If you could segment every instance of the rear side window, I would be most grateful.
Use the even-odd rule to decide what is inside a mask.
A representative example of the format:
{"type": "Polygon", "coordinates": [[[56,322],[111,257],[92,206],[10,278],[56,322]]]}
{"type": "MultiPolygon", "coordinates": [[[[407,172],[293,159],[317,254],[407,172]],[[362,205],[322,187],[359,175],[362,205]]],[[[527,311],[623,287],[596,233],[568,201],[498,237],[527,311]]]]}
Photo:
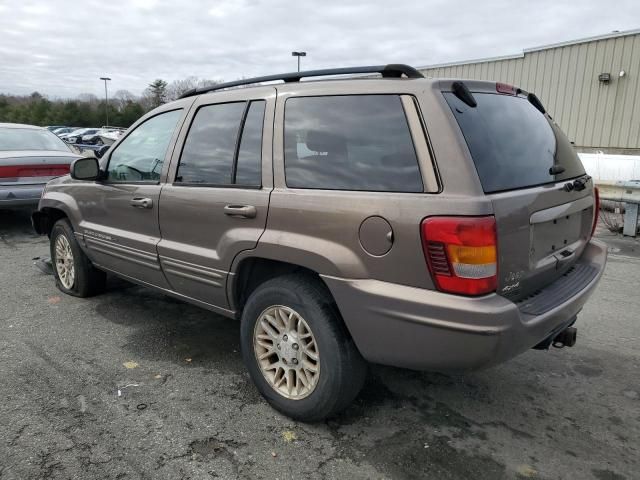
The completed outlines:
{"type": "Polygon", "coordinates": [[[261,170],[262,136],[265,106],[266,101],[255,101],[251,103],[243,126],[237,161],[237,166],[235,178],[235,183],[241,185],[257,186],[261,185],[261,170]]]}
{"type": "Polygon", "coordinates": [[[193,121],[186,139],[180,160],[176,180],[180,182],[219,185],[232,184],[232,173],[236,142],[241,120],[246,106],[245,102],[202,106],[198,111],[193,121]]]}
{"type": "Polygon", "coordinates": [[[287,187],[319,189],[403,192],[423,192],[423,186],[417,158],[400,97],[396,95],[355,95],[349,96],[299,97],[290,98],[286,101],[285,114],[285,173],[287,187]]]}
{"type": "Polygon", "coordinates": [[[203,106],[197,111],[185,141],[178,168],[176,182],[186,184],[221,186],[232,185],[259,187],[261,183],[262,132],[266,101],[253,101],[211,105],[203,106]]]}
{"type": "Polygon", "coordinates": [[[564,134],[525,98],[508,95],[485,93],[473,93],[478,105],[474,108],[469,107],[453,94],[443,93],[459,125],[474,161],[484,192],[489,193],[535,186],[576,177],[585,174],[582,164],[564,134]],[[555,165],[563,167],[565,172],[555,175],[550,173],[550,168],[555,165]]]}

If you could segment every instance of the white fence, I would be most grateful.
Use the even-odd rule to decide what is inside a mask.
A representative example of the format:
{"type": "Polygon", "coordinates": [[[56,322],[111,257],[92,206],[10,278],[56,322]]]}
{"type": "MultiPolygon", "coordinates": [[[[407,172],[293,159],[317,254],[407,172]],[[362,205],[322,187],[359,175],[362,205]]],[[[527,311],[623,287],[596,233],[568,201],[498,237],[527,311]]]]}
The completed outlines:
{"type": "Polygon", "coordinates": [[[588,153],[579,153],[579,156],[584,166],[587,173],[593,177],[596,183],[601,182],[610,182],[636,180],[640,180],[640,156],[624,155],[614,155],[599,153],[594,154],[588,153]]]}

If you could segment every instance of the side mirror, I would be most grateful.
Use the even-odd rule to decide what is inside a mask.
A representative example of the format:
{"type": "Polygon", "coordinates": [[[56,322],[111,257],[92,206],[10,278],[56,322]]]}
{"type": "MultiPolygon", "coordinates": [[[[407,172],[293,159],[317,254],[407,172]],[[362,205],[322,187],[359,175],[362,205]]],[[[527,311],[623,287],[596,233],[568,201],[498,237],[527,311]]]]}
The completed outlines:
{"type": "Polygon", "coordinates": [[[94,157],[87,157],[74,160],[71,164],[70,169],[71,178],[78,180],[95,180],[99,178],[100,172],[98,160],[94,157]]]}

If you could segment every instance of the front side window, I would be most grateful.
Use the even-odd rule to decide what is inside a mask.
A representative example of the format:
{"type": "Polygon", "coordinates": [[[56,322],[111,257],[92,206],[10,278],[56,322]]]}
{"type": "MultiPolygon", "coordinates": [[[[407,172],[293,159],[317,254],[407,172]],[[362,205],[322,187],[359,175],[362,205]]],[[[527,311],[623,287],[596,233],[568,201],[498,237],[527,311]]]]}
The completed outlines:
{"type": "Polygon", "coordinates": [[[287,187],[339,190],[405,192],[420,192],[424,191],[416,154],[400,97],[396,95],[355,95],[351,96],[297,97],[287,99],[285,109],[285,173],[287,187]]]}
{"type": "Polygon", "coordinates": [[[108,167],[108,180],[112,182],[158,182],[167,150],[178,121],[182,114],[182,110],[175,110],[154,116],[140,125],[125,138],[111,155],[108,167]]]}

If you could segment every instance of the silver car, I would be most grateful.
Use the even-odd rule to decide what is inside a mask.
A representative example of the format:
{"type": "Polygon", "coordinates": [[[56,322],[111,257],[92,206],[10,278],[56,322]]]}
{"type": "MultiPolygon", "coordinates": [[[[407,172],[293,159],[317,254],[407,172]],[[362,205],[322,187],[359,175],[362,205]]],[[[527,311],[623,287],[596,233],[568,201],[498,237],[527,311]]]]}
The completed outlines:
{"type": "Polygon", "coordinates": [[[30,125],[6,123],[0,123],[0,209],[12,208],[26,206],[37,206],[45,185],[49,180],[68,173],[71,162],[80,156],[74,153],[68,145],[47,129],[30,125]]]}

